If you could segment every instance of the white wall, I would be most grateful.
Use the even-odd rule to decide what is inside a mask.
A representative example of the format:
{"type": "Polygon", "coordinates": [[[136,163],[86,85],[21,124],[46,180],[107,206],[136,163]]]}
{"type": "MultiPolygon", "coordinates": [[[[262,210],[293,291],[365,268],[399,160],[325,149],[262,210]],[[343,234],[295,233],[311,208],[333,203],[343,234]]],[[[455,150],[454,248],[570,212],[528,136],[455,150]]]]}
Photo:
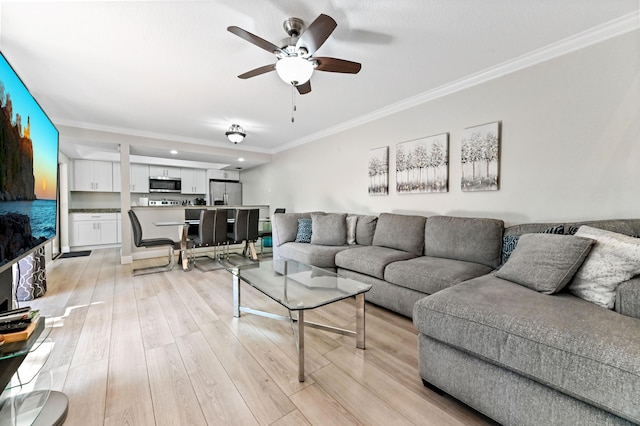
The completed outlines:
{"type": "Polygon", "coordinates": [[[286,207],[288,211],[320,210],[371,213],[389,212],[494,217],[504,219],[508,224],[528,222],[640,217],[640,31],[635,31],[622,36],[363,125],[275,155],[272,163],[242,173],[245,203],[271,204],[271,208],[286,207]],[[395,148],[398,143],[445,132],[450,132],[449,193],[400,195],[395,192],[395,148]],[[460,139],[464,128],[493,121],[502,121],[500,190],[491,192],[461,192],[460,139]],[[367,169],[369,149],[390,146],[390,195],[369,197],[367,169]]]}

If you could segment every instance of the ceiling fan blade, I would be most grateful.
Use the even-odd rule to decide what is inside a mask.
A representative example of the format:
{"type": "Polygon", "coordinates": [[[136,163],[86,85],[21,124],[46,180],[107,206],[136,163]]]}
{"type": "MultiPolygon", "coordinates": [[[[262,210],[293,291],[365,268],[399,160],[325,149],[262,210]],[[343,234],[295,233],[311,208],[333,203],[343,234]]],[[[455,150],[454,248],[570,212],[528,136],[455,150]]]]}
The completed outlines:
{"type": "Polygon", "coordinates": [[[307,82],[301,85],[296,86],[296,87],[298,91],[301,95],[308,94],[310,91],[311,93],[311,86],[310,81],[307,81],[307,82]]]}
{"type": "Polygon", "coordinates": [[[361,64],[359,63],[341,59],[325,57],[321,57],[317,58],[312,58],[317,62],[318,66],[315,69],[319,71],[332,72],[344,73],[357,74],[361,69],[361,64]]]}
{"type": "Polygon", "coordinates": [[[271,53],[280,52],[284,53],[281,48],[270,42],[243,29],[236,26],[229,26],[227,29],[228,31],[249,42],[271,53]]]}
{"type": "Polygon", "coordinates": [[[308,50],[309,54],[312,54],[321,47],[337,26],[336,20],[327,15],[322,14],[312,22],[299,38],[296,44],[297,49],[303,46],[308,50]]]}
{"type": "Polygon", "coordinates": [[[246,79],[269,72],[275,70],[275,64],[270,64],[252,70],[244,73],[238,76],[238,78],[242,79],[246,79]]]}

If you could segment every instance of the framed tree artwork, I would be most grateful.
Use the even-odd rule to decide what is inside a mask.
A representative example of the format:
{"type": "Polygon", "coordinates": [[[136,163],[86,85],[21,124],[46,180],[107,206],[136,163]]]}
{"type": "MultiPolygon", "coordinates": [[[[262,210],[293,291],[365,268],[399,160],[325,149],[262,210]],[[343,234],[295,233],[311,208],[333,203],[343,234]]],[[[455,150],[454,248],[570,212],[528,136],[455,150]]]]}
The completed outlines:
{"type": "Polygon", "coordinates": [[[448,171],[449,157],[448,144],[449,134],[445,133],[397,144],[396,150],[396,190],[399,194],[443,192],[448,192],[448,171]]]}
{"type": "Polygon", "coordinates": [[[388,155],[389,151],[388,147],[379,148],[370,150],[369,157],[368,168],[369,182],[368,191],[369,195],[388,195],[388,180],[389,166],[388,155]]]}
{"type": "Polygon", "coordinates": [[[499,189],[500,132],[501,122],[498,121],[465,129],[462,136],[461,147],[461,163],[462,169],[461,188],[463,192],[478,191],[493,191],[499,189]]]}

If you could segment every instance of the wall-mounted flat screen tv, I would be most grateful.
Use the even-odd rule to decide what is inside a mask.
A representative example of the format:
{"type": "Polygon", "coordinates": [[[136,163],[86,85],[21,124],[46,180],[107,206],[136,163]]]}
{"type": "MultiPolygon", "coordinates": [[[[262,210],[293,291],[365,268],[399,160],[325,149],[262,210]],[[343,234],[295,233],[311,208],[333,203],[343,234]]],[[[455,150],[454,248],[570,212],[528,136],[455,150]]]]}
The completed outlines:
{"type": "Polygon", "coordinates": [[[58,131],[2,54],[0,54],[0,247],[0,273],[10,267],[15,262],[57,235],[57,220],[58,150],[59,136],[58,131]]]}

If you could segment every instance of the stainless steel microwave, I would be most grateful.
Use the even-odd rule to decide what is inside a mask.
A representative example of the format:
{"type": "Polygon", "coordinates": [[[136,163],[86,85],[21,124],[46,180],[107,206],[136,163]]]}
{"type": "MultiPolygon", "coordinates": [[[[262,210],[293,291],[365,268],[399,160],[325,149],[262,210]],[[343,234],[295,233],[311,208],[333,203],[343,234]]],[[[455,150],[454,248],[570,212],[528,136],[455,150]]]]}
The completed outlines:
{"type": "Polygon", "coordinates": [[[170,177],[161,176],[157,177],[149,177],[149,192],[173,193],[177,193],[181,192],[181,178],[170,177]]]}

